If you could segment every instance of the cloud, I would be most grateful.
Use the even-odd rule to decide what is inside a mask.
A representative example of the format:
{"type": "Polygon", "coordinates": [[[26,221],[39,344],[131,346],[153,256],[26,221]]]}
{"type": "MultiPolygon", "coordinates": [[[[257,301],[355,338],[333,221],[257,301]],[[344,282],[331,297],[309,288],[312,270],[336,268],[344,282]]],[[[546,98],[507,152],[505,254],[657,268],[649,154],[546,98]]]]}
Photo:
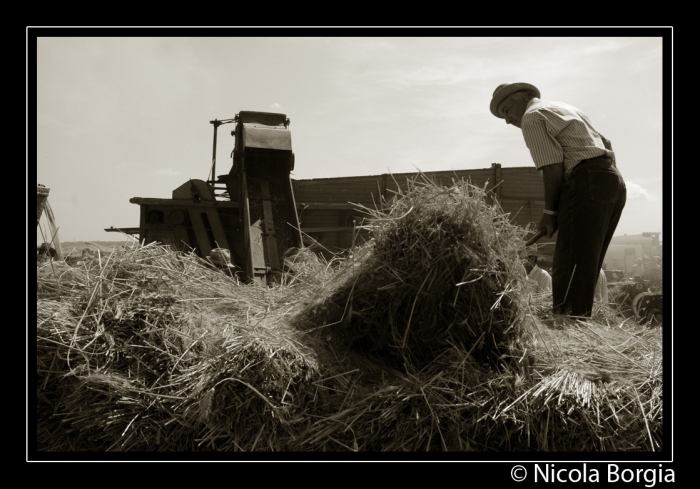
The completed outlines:
{"type": "Polygon", "coordinates": [[[566,44],[564,49],[560,51],[561,54],[568,53],[569,56],[578,56],[582,55],[586,56],[593,55],[597,55],[605,52],[618,51],[632,45],[635,41],[632,39],[608,39],[604,38],[600,39],[573,38],[573,39],[564,38],[563,40],[566,44]]]}
{"type": "Polygon", "coordinates": [[[152,172],[151,173],[155,175],[178,176],[182,173],[178,170],[164,169],[160,169],[152,172]]]}
{"type": "Polygon", "coordinates": [[[656,196],[650,193],[640,185],[630,182],[625,182],[627,190],[627,198],[631,200],[634,199],[643,198],[649,201],[653,201],[658,200],[656,196]]]}
{"type": "Polygon", "coordinates": [[[270,107],[271,109],[278,110],[282,108],[282,106],[281,105],[277,103],[274,103],[270,105],[270,107]]]}

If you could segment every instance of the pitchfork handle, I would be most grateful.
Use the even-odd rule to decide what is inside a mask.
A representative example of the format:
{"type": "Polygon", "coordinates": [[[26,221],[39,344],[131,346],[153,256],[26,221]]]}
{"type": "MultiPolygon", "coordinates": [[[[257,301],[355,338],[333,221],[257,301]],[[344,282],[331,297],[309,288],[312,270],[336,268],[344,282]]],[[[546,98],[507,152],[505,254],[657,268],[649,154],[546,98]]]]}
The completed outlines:
{"type": "Polygon", "coordinates": [[[533,236],[526,242],[525,246],[528,247],[532,245],[541,238],[546,235],[547,231],[547,229],[546,228],[542,228],[533,236]]]}

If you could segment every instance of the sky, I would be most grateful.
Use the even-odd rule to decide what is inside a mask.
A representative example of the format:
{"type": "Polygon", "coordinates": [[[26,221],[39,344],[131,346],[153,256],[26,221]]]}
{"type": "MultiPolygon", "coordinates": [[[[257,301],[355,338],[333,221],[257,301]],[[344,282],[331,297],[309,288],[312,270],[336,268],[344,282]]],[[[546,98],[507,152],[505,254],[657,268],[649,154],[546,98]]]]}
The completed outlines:
{"type": "MultiPolygon", "coordinates": [[[[231,31],[240,37],[38,37],[36,57],[36,182],[50,188],[49,198],[61,241],[119,241],[123,235],[103,231],[109,227],[138,227],[139,206],[128,201],[134,197],[170,198],[173,190],[192,178],[206,180],[211,168],[213,120],[231,118],[241,111],[280,112],[289,116],[295,162],[292,178],[299,179],[488,168],[496,161],[504,167],[534,166],[520,130],[493,116],[488,109],[493,91],[503,82],[527,82],[539,87],[543,99],[565,102],[585,111],[597,130],[613,143],[618,167],[627,184],[628,199],[615,235],[662,231],[662,37],[457,37],[447,28],[444,37],[385,37],[341,37],[281,37],[242,37],[246,31],[231,31]]],[[[229,173],[233,125],[223,125],[218,132],[217,174],[229,173]]],[[[29,80],[27,98],[33,97],[33,80],[29,80]]],[[[28,113],[28,131],[34,131],[32,114],[28,113]]],[[[34,63],[33,53],[28,53],[28,63],[34,63]]],[[[37,243],[44,241],[37,229],[37,243]]],[[[34,164],[29,151],[28,166],[34,164]]]]}

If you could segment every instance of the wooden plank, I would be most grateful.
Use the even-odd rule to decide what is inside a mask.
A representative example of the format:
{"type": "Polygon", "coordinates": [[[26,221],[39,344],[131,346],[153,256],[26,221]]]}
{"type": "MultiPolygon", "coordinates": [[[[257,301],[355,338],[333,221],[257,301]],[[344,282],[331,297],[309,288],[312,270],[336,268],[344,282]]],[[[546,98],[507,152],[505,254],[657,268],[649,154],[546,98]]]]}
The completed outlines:
{"type": "Polygon", "coordinates": [[[211,255],[211,247],[207,233],[201,217],[201,213],[197,210],[190,210],[189,215],[195,234],[197,241],[196,247],[200,250],[201,256],[204,257],[211,255]]]}
{"type": "Polygon", "coordinates": [[[261,179],[260,184],[263,201],[264,229],[267,247],[267,253],[269,265],[273,270],[281,270],[275,229],[271,202],[270,199],[269,185],[267,180],[261,179]]]}
{"type": "Polygon", "coordinates": [[[228,208],[239,208],[239,202],[223,201],[202,201],[196,202],[189,199],[166,199],[148,198],[134,197],[129,200],[129,202],[141,205],[151,205],[173,207],[173,206],[194,207],[208,207],[212,206],[228,208]]]}
{"type": "Polygon", "coordinates": [[[381,180],[382,175],[371,175],[369,176],[339,177],[322,178],[308,179],[294,179],[293,182],[301,186],[315,185],[338,182],[340,183],[353,182],[366,182],[370,181],[381,180]]]}
{"type": "Polygon", "coordinates": [[[371,200],[371,195],[375,195],[375,200],[378,194],[376,190],[349,191],[345,189],[335,189],[333,190],[321,190],[311,193],[295,193],[295,198],[300,202],[307,202],[311,201],[319,203],[337,203],[346,204],[355,200],[371,200]]]}
{"type": "Polygon", "coordinates": [[[284,179],[283,191],[285,199],[287,214],[286,225],[283,232],[290,240],[293,246],[298,248],[303,247],[300,229],[299,215],[294,196],[292,185],[291,176],[287,175],[284,179]]]}
{"type": "Polygon", "coordinates": [[[542,195],[544,192],[544,185],[542,177],[540,174],[525,174],[517,175],[513,174],[504,176],[503,189],[503,193],[534,193],[542,195]]]}
{"type": "Polygon", "coordinates": [[[501,166],[500,164],[496,164],[494,171],[495,171],[495,183],[496,197],[500,199],[501,197],[503,185],[502,187],[503,180],[502,177],[502,171],[501,166]]]}
{"type": "Polygon", "coordinates": [[[544,186],[543,182],[536,183],[530,184],[524,183],[512,184],[504,181],[502,185],[502,195],[508,195],[527,194],[528,196],[539,195],[543,195],[544,191],[544,186]]]}
{"type": "MultiPolygon", "coordinates": [[[[376,175],[349,177],[321,178],[313,179],[303,179],[293,180],[293,185],[300,187],[306,187],[336,185],[352,185],[369,183],[377,181],[382,185],[386,178],[387,184],[395,180],[405,182],[407,178],[414,178],[418,176],[419,172],[412,172],[410,173],[395,173],[391,174],[387,173],[376,175]]],[[[430,178],[445,178],[447,179],[471,176],[473,178],[481,178],[486,179],[493,175],[493,171],[490,167],[485,169],[474,169],[448,170],[423,173],[430,178]]],[[[508,176],[514,174],[518,174],[519,178],[522,174],[532,174],[539,175],[539,172],[533,167],[506,167],[501,169],[504,180],[508,176]]]]}
{"type": "Polygon", "coordinates": [[[121,232],[127,234],[134,235],[138,235],[140,232],[140,228],[136,227],[127,227],[117,228],[111,227],[109,228],[105,228],[104,230],[108,232],[121,232]]]}
{"type": "MultiPolygon", "coordinates": [[[[339,246],[347,248],[352,245],[353,234],[346,231],[353,229],[348,226],[336,226],[342,218],[342,211],[354,209],[350,203],[360,204],[373,209],[379,203],[382,193],[388,200],[407,188],[409,180],[419,177],[418,171],[411,173],[385,173],[374,176],[368,176],[298,180],[293,180],[294,190],[298,202],[313,203],[304,209],[300,204],[302,224],[302,230],[306,233],[322,234],[325,243],[329,246],[337,240],[339,246]]],[[[467,181],[480,188],[484,188],[486,181],[500,198],[503,210],[510,214],[511,222],[523,226],[527,226],[538,220],[544,205],[544,188],[541,174],[534,166],[518,167],[506,167],[496,164],[490,168],[451,170],[422,173],[430,180],[440,185],[450,186],[456,180],[467,181]]]]}
{"type": "Polygon", "coordinates": [[[140,223],[139,221],[140,231],[139,240],[143,243],[147,244],[151,242],[148,231],[147,226],[147,206],[142,205],[140,208],[140,223]]]}
{"type": "Polygon", "coordinates": [[[297,204],[297,208],[305,210],[356,210],[357,207],[349,203],[339,203],[317,202],[302,202],[297,204]]]}
{"type": "Polygon", "coordinates": [[[249,255],[250,263],[248,266],[251,277],[254,281],[262,285],[267,285],[266,274],[266,268],[264,256],[262,224],[260,220],[255,221],[257,222],[252,223],[249,229],[249,255]]]}
{"type": "Polygon", "coordinates": [[[338,223],[340,214],[334,214],[330,216],[322,216],[314,217],[312,216],[304,217],[300,225],[302,229],[312,227],[335,227],[339,225],[338,223]]]}
{"type": "Polygon", "coordinates": [[[540,175],[539,171],[533,166],[528,166],[524,167],[503,167],[502,170],[505,175],[516,175],[531,174],[535,174],[540,175]]]}
{"type": "MultiPolygon", "coordinates": [[[[329,227],[302,227],[301,231],[306,233],[329,232],[345,232],[352,231],[356,228],[345,226],[331,226],[329,227]]],[[[359,232],[367,231],[364,229],[358,229],[358,233],[359,232]]]]}
{"type": "Polygon", "coordinates": [[[529,175],[524,175],[518,176],[512,175],[503,177],[503,184],[504,188],[508,188],[515,189],[521,187],[532,187],[536,188],[539,187],[543,188],[543,180],[541,176],[537,175],[529,175]]]}
{"type": "Polygon", "coordinates": [[[211,227],[214,235],[214,238],[218,246],[218,247],[230,250],[230,248],[221,223],[218,212],[214,209],[206,209],[206,213],[211,227]]]}
{"type": "Polygon", "coordinates": [[[544,205],[544,200],[535,200],[530,197],[520,196],[515,197],[507,196],[509,197],[504,197],[501,201],[502,204],[510,204],[514,205],[518,204],[523,205],[532,203],[536,205],[544,205]]]}
{"type": "Polygon", "coordinates": [[[174,227],[173,230],[173,248],[179,250],[187,252],[191,251],[191,246],[189,242],[189,238],[186,227],[174,227]]]}
{"type": "MultiPolygon", "coordinates": [[[[366,185],[361,186],[344,184],[340,185],[328,185],[295,189],[295,194],[304,195],[308,195],[308,196],[326,193],[331,193],[341,191],[347,193],[378,192],[377,182],[371,182],[366,185]]],[[[308,200],[312,201],[315,199],[305,199],[300,197],[300,201],[308,200]]]]}

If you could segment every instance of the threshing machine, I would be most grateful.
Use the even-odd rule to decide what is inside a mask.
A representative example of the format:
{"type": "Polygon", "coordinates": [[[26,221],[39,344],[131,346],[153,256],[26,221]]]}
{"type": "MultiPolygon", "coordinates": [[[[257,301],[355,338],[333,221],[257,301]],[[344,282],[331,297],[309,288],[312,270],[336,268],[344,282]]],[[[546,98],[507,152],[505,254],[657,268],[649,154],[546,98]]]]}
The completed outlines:
{"type": "Polygon", "coordinates": [[[175,249],[186,251],[192,249],[203,258],[210,256],[212,250],[218,248],[228,249],[233,263],[247,279],[263,284],[270,284],[279,280],[284,267],[284,256],[287,249],[303,247],[290,176],[294,163],[288,119],[285,114],[261,112],[241,111],[234,118],[210,121],[214,128],[212,164],[210,178],[206,180],[191,179],[172,191],[172,199],[132,198],[130,202],[140,205],[139,239],[147,244],[156,241],[170,245],[175,249]],[[235,139],[230,172],[216,176],[217,129],[223,124],[236,124],[231,134],[235,139]]]}
{"type": "Polygon", "coordinates": [[[662,323],[663,309],[663,296],[661,292],[654,292],[649,287],[649,281],[638,278],[621,284],[625,297],[624,299],[630,306],[634,315],[642,322],[648,323],[653,325],[662,323]]]}

